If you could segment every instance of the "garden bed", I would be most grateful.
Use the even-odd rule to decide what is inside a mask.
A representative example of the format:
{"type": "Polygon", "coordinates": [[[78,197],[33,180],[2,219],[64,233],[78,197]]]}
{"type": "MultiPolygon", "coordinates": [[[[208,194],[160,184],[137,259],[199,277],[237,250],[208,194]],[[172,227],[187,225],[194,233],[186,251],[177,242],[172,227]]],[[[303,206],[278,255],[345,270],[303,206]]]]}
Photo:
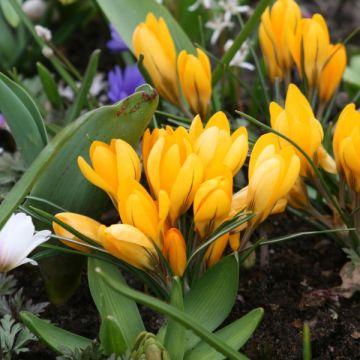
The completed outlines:
{"type": "MultiPolygon", "coordinates": [[[[290,360],[302,358],[302,330],[304,321],[308,323],[311,328],[313,360],[335,360],[356,359],[360,357],[360,294],[355,294],[351,299],[335,298],[328,290],[341,284],[339,272],[346,260],[344,253],[327,238],[316,238],[310,236],[293,241],[272,246],[269,250],[269,264],[264,266],[257,265],[250,269],[241,271],[239,292],[236,303],[227,321],[230,322],[244,315],[255,307],[263,307],[265,311],[263,321],[242,351],[253,360],[278,359],[290,360]]],[[[42,317],[63,328],[90,338],[97,337],[100,322],[96,309],[91,298],[84,273],[81,285],[74,295],[66,304],[61,306],[49,305],[42,317]]],[[[47,301],[47,296],[42,282],[33,270],[29,272],[30,268],[19,268],[15,273],[20,285],[24,287],[25,295],[37,302],[47,301]]],[[[18,359],[54,359],[55,355],[37,342],[31,349],[31,353],[21,355],[18,359]]],[[[142,307],[141,312],[148,331],[157,331],[164,320],[148,309],[142,307]]],[[[308,230],[294,220],[283,217],[272,224],[275,228],[281,223],[289,222],[288,229],[308,230]]],[[[276,229],[277,236],[281,234],[283,229],[276,229]]],[[[130,278],[131,285],[136,285],[130,278]]]]}

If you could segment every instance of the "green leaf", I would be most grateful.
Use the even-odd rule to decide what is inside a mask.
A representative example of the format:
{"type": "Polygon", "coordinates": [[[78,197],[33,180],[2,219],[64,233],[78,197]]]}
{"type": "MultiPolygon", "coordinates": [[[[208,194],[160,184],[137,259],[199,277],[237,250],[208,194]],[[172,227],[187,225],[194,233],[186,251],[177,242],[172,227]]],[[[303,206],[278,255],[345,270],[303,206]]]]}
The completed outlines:
{"type": "Polygon", "coordinates": [[[47,136],[45,127],[40,113],[30,96],[24,89],[4,75],[5,74],[0,73],[0,111],[3,112],[9,126],[16,141],[18,147],[27,165],[30,165],[47,143],[47,136]]]}
{"type": "MultiPolygon", "coordinates": [[[[109,106],[105,106],[85,114],[59,132],[44,149],[26,172],[6,197],[0,209],[0,227],[4,225],[9,216],[24,199],[33,188],[32,195],[38,197],[43,198],[71,211],[83,213],[91,216],[102,211],[107,200],[106,195],[87,182],[77,167],[76,157],[81,154],[87,158],[91,140],[96,140],[108,141],[112,138],[119,137],[135,146],[151,118],[157,106],[158,98],[152,88],[148,85],[148,90],[136,93],[119,103],[109,106]]],[[[49,212],[53,212],[53,208],[49,207],[49,212]]]]}
{"type": "MultiPolygon", "coordinates": [[[[220,330],[215,332],[216,335],[234,349],[240,349],[250,338],[258,326],[263,316],[264,311],[261,307],[253,310],[241,318],[226,326],[220,330]]],[[[202,341],[191,350],[186,353],[185,360],[195,360],[199,359],[204,360],[218,360],[225,359],[225,357],[214,349],[212,348],[206,343],[202,341]]]]}
{"type": "Polygon", "coordinates": [[[37,64],[37,68],[38,72],[44,91],[45,92],[50,103],[56,107],[60,107],[62,106],[62,102],[61,98],[59,94],[57,85],[53,75],[50,72],[44,65],[39,62],[37,64]]]}
{"type": "MultiPolygon", "coordinates": [[[[108,346],[117,346],[110,351],[115,352],[122,343],[129,349],[131,349],[139,333],[145,329],[140,315],[135,302],[114,290],[95,270],[96,267],[102,267],[104,274],[123,286],[127,286],[125,281],[122,276],[121,272],[113,265],[103,261],[92,258],[88,258],[88,280],[90,289],[93,299],[100,314],[103,322],[108,322],[110,316],[117,326],[112,325],[112,331],[118,331],[112,335],[118,339],[114,344],[109,338],[108,346]]],[[[109,326],[109,324],[101,326],[109,326]]]]}
{"type": "Polygon", "coordinates": [[[89,93],[94,77],[96,73],[99,61],[100,50],[95,50],[91,56],[79,91],[71,108],[70,108],[65,120],[65,124],[69,123],[76,119],[80,114],[87,100],[87,97],[89,93]]]}
{"type": "Polygon", "coordinates": [[[62,348],[68,348],[74,350],[77,348],[83,349],[92,344],[90,339],[83,337],[68,331],[62,329],[51,324],[47,321],[43,320],[29,312],[23,311],[20,314],[21,321],[29,328],[29,330],[53,350],[61,354],[62,352],[62,348]]]}
{"type": "Polygon", "coordinates": [[[165,7],[160,5],[154,0],[97,0],[98,4],[109,20],[110,23],[114,26],[121,36],[121,37],[130,49],[132,49],[132,35],[136,27],[139,23],[144,22],[147,14],[151,12],[157,17],[163,17],[168,26],[178,51],[184,49],[190,52],[194,52],[195,50],[190,40],[176,21],[165,7]]]}
{"type": "Polygon", "coordinates": [[[0,5],[4,16],[10,25],[15,28],[16,27],[18,26],[20,20],[19,17],[11,4],[11,1],[9,0],[0,0],[0,5]]]}
{"type": "MultiPolygon", "coordinates": [[[[166,333],[164,343],[165,347],[169,353],[171,360],[181,360],[184,358],[185,346],[185,329],[182,325],[175,321],[170,319],[167,324],[166,329],[166,333]]],[[[171,305],[172,305],[180,310],[184,311],[183,297],[182,284],[179,278],[175,277],[173,281],[171,296],[171,305]]]]}
{"type": "Polygon", "coordinates": [[[134,300],[139,303],[149,307],[157,312],[173,319],[186,328],[192,331],[211,346],[223,354],[230,360],[244,360],[244,356],[229,346],[222,340],[207,330],[203,325],[196,321],[190,316],[187,313],[180,310],[175,307],[153,297],[132,289],[118,281],[104,272],[99,266],[95,270],[111,288],[129,298],[134,300]]]}
{"type": "Polygon", "coordinates": [[[127,350],[127,345],[125,341],[125,338],[118,323],[112,316],[108,316],[102,320],[100,331],[100,339],[101,345],[105,352],[105,354],[109,356],[113,354],[120,355],[127,350]]]}
{"type": "MultiPolygon", "coordinates": [[[[238,288],[239,274],[239,268],[238,263],[234,255],[229,255],[207,271],[191,288],[184,300],[184,306],[186,314],[190,316],[195,321],[201,324],[208,330],[212,331],[218,327],[223,322],[230,312],[235,302],[238,288]]],[[[199,342],[199,338],[195,336],[192,332],[187,332],[187,349],[191,348],[199,342]]]]}

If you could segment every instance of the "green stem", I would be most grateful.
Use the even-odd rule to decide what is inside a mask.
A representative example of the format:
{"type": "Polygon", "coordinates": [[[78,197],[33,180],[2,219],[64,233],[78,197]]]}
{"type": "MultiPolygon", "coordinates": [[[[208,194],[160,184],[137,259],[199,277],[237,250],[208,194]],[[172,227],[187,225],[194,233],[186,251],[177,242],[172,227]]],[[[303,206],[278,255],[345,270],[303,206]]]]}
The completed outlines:
{"type": "Polygon", "coordinates": [[[213,73],[212,81],[213,87],[216,85],[222,76],[226,68],[229,64],[238,50],[240,49],[242,45],[246,40],[257,24],[262,14],[266,8],[272,0],[260,0],[260,1],[253,14],[246,23],[242,30],[235,39],[232,45],[229,49],[223,56],[219,65],[215,69],[213,73]]]}
{"type": "Polygon", "coordinates": [[[106,283],[116,291],[127,297],[160,313],[176,321],[187,329],[191,330],[211,346],[222,354],[227,358],[231,360],[244,360],[244,357],[234,349],[218,338],[218,337],[207,330],[201,325],[194,321],[194,319],[182,311],[173,306],[172,306],[153,297],[132,289],[109,277],[98,267],[94,270],[103,278],[106,283]]]}

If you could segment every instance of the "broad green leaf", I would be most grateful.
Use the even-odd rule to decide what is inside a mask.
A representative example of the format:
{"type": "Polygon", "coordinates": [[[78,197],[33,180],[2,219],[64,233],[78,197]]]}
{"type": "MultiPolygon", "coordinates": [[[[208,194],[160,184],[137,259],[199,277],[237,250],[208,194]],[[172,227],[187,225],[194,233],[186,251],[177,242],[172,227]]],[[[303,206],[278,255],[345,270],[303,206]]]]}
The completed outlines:
{"type": "Polygon", "coordinates": [[[12,132],[18,147],[27,165],[30,165],[47,143],[47,136],[45,127],[39,111],[31,98],[24,89],[4,75],[0,73],[0,111],[3,113],[12,132]]]}
{"type": "MultiPolygon", "coordinates": [[[[181,360],[184,358],[185,346],[185,329],[182,325],[175,321],[170,319],[167,324],[166,329],[166,333],[164,343],[165,347],[169,353],[171,360],[181,360]]],[[[184,311],[183,297],[182,284],[179,278],[175,277],[173,281],[171,296],[171,305],[172,305],[180,310],[184,311]]]]}
{"type": "Polygon", "coordinates": [[[41,197],[72,211],[93,215],[94,209],[100,214],[107,196],[87,182],[78,169],[76,159],[79,154],[88,157],[88,152],[91,140],[109,141],[112,137],[120,137],[135,146],[157,107],[158,97],[149,85],[147,90],[136,93],[121,102],[111,106],[105,106],[85,114],[59,132],[45,148],[26,172],[6,197],[0,207],[0,227],[4,225],[9,216],[24,199],[33,188],[33,195],[41,197]]]}
{"type": "Polygon", "coordinates": [[[110,287],[119,293],[139,303],[151,308],[155,311],[168,317],[176,321],[183,326],[192,331],[211,346],[226,356],[227,359],[232,360],[244,360],[244,355],[243,355],[235,350],[209,331],[200,323],[186,313],[169,304],[136,290],[131,289],[126,285],[118,281],[104,272],[99,265],[95,270],[104,280],[110,287]]]}
{"type": "MultiPolygon", "coordinates": [[[[122,138],[135,147],[150,120],[156,108],[158,101],[157,93],[148,85],[146,90],[138,92],[121,102],[111,106],[105,106],[85,114],[77,120],[61,130],[40,154],[31,166],[7,196],[0,207],[0,226],[4,224],[7,219],[30,191],[33,196],[45,199],[66,209],[96,218],[105,210],[109,200],[105,193],[91,184],[84,178],[77,165],[77,156],[81,155],[87,158],[91,141],[95,139],[108,142],[113,138],[122,138]]],[[[54,266],[53,261],[45,260],[49,265],[43,264],[41,268],[48,288],[54,302],[59,303],[64,302],[71,294],[71,290],[75,289],[78,282],[79,272],[76,268],[71,276],[62,258],[62,267],[54,266]],[[61,282],[66,288],[57,286],[61,282]],[[61,269],[67,269],[64,273],[61,269]]],[[[44,204],[42,209],[54,214],[54,207],[44,204]]],[[[68,259],[69,269],[75,261],[82,261],[77,258],[68,259]]],[[[26,205],[33,204],[29,200],[26,205]]]]}
{"type": "MultiPolygon", "coordinates": [[[[230,346],[237,350],[239,350],[249,339],[255,331],[261,320],[264,312],[262,308],[258,308],[253,310],[241,318],[226,326],[220,330],[215,332],[216,335],[230,346]]],[[[187,352],[184,359],[187,360],[221,360],[226,358],[206,343],[202,341],[191,350],[187,352]]]]}
{"type": "Polygon", "coordinates": [[[56,107],[61,107],[62,105],[62,101],[59,93],[58,90],[57,84],[55,80],[53,75],[50,72],[44,65],[39,62],[37,64],[37,68],[38,72],[44,91],[45,92],[50,103],[56,107]]]}
{"type": "Polygon", "coordinates": [[[100,50],[95,50],[92,54],[89,61],[82,84],[73,104],[70,108],[65,120],[65,124],[69,123],[76,119],[79,115],[85,104],[94,78],[95,77],[98,65],[100,53],[100,50]]]}
{"type": "MultiPolygon", "coordinates": [[[[220,262],[205,272],[205,273],[191,288],[184,300],[184,307],[187,314],[197,322],[203,325],[207,330],[212,331],[221,325],[221,324],[229,314],[235,302],[238,288],[239,270],[238,263],[234,255],[229,255],[221,260],[220,262]]],[[[186,346],[188,350],[193,347],[200,339],[191,332],[186,333],[187,342],[186,346]]]]}
{"type": "Polygon", "coordinates": [[[74,350],[77,348],[82,349],[86,348],[88,346],[93,342],[89,339],[65,330],[53,325],[46,321],[41,319],[30,312],[22,311],[20,314],[21,321],[28,327],[30,331],[49,347],[56,352],[61,354],[63,348],[68,348],[74,350]]]}
{"type": "Polygon", "coordinates": [[[89,287],[94,301],[103,321],[108,321],[110,316],[119,327],[112,326],[113,331],[119,330],[114,337],[119,337],[118,342],[126,344],[127,348],[131,349],[139,333],[145,329],[140,315],[135,302],[116,291],[95,271],[96,267],[100,267],[106,275],[115,281],[127,287],[126,283],[122,276],[121,272],[113,265],[93,258],[88,258],[88,277],[89,287]]]}
{"type": "Polygon", "coordinates": [[[10,0],[0,0],[0,5],[4,16],[10,25],[15,28],[16,27],[18,26],[20,20],[19,17],[13,7],[10,0]]]}
{"type": "Polygon", "coordinates": [[[114,354],[119,355],[123,354],[127,349],[127,345],[125,341],[125,338],[118,323],[112,316],[108,316],[102,320],[100,331],[100,339],[101,345],[104,350],[106,355],[114,354]]]}
{"type": "Polygon", "coordinates": [[[179,51],[184,49],[190,52],[194,52],[194,48],[190,40],[182,29],[166,8],[158,3],[154,0],[97,0],[98,4],[109,20],[110,23],[115,26],[121,37],[130,49],[132,49],[132,35],[136,27],[139,23],[144,22],[147,14],[151,12],[157,17],[163,17],[168,26],[174,40],[177,50],[179,51]]]}

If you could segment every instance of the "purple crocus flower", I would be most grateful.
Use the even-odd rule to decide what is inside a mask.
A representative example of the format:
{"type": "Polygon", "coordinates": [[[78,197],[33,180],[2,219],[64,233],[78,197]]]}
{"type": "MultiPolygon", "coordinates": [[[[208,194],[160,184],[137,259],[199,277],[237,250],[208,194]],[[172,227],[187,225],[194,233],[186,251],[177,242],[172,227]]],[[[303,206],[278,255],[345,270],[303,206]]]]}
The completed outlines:
{"type": "Polygon", "coordinates": [[[116,53],[128,50],[128,47],[120,36],[116,29],[113,25],[110,25],[111,37],[111,38],[106,44],[109,50],[115,53],[116,53]]]}
{"type": "Polygon", "coordinates": [[[136,88],[145,83],[145,81],[138,69],[136,62],[135,64],[127,66],[124,70],[121,70],[119,66],[115,66],[113,70],[108,73],[108,79],[109,87],[108,96],[109,100],[113,103],[125,98],[130,95],[134,92],[136,88]]]}
{"type": "Polygon", "coordinates": [[[7,126],[6,120],[2,113],[0,113],[0,129],[4,129],[8,127],[7,126]]]}

